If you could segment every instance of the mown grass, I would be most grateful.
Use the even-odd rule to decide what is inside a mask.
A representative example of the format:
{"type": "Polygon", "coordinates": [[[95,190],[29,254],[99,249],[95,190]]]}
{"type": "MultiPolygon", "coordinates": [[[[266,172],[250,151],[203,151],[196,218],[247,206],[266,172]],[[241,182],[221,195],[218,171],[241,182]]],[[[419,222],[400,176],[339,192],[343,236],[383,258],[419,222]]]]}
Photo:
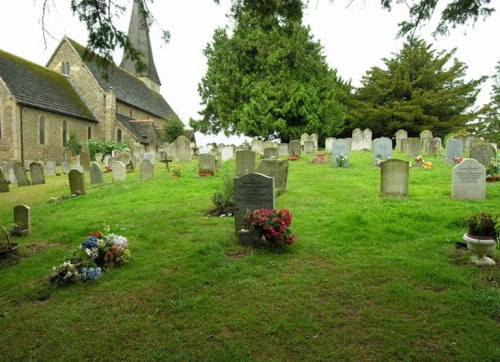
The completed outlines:
{"type": "MultiPolygon", "coordinates": [[[[210,197],[222,182],[221,172],[212,178],[197,178],[195,162],[185,163],[182,177],[176,181],[159,165],[153,180],[140,180],[137,174],[129,174],[126,182],[87,186],[87,195],[63,199],[69,192],[66,176],[48,177],[47,184],[27,187],[11,186],[11,191],[0,195],[0,225],[11,226],[13,206],[22,203],[32,208],[33,235],[15,241],[21,243],[17,255],[0,260],[0,353],[2,360],[73,361],[140,361],[145,360],[200,361],[499,361],[500,279],[498,250],[493,256],[498,265],[480,269],[469,262],[469,252],[455,247],[465,231],[461,218],[480,209],[498,214],[500,183],[487,183],[487,200],[451,200],[451,168],[441,159],[433,159],[434,169],[410,169],[410,196],[406,199],[379,198],[380,170],[372,165],[370,152],[352,152],[349,169],[335,169],[330,165],[311,165],[307,156],[290,163],[287,191],[276,199],[277,208],[288,208],[293,215],[292,228],[299,241],[281,253],[241,246],[237,242],[232,218],[206,217],[205,212],[213,206],[210,197]],[[108,223],[114,232],[128,237],[133,259],[126,267],[109,271],[96,281],[58,289],[48,282],[52,265],[57,265],[79,245],[89,230],[100,229],[108,223]]],[[[223,169],[233,171],[235,162],[225,162],[223,169]]]]}

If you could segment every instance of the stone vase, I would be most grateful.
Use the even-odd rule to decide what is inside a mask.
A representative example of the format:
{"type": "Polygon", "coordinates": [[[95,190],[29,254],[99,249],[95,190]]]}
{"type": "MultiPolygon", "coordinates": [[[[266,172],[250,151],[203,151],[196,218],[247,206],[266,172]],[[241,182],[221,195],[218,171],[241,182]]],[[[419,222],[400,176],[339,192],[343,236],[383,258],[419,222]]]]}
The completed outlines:
{"type": "Polygon", "coordinates": [[[488,265],[495,265],[495,261],[485,255],[491,253],[496,249],[496,240],[489,238],[485,238],[475,237],[464,233],[463,239],[467,242],[467,246],[470,251],[475,254],[470,260],[477,265],[481,266],[488,265]]]}

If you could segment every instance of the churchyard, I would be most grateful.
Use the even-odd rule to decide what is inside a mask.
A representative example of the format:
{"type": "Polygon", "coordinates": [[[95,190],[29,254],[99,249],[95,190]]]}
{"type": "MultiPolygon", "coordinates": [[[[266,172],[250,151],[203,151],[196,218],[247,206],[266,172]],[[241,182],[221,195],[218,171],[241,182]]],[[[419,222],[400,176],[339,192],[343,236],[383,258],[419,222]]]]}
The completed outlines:
{"type": "MultiPolygon", "coordinates": [[[[21,187],[11,183],[9,192],[0,193],[0,225],[11,227],[14,206],[29,205],[31,213],[31,234],[13,239],[21,247],[0,261],[0,353],[5,361],[33,360],[112,361],[164,360],[181,361],[500,361],[498,334],[500,319],[500,251],[494,251],[495,266],[479,267],[470,262],[470,252],[457,246],[466,230],[461,220],[476,211],[500,212],[500,182],[482,183],[486,195],[469,199],[452,197],[454,192],[464,196],[463,186],[452,188],[453,177],[470,180],[452,169],[456,166],[446,162],[444,155],[424,157],[433,167],[410,167],[404,162],[407,184],[402,188],[389,182],[381,190],[381,176],[389,162],[381,146],[379,166],[370,151],[350,150],[347,164],[332,161],[332,154],[326,154],[327,163],[312,163],[318,152],[303,154],[297,161],[289,161],[286,187],[275,199],[276,208],[286,208],[294,215],[291,227],[298,241],[279,251],[240,245],[235,230],[235,217],[207,217],[206,212],[214,207],[210,197],[220,188],[224,178],[237,173],[235,159],[225,160],[213,177],[198,177],[198,161],[170,162],[183,167],[181,177],[174,179],[163,163],[155,162],[153,175],[142,178],[138,167],[123,180],[113,180],[113,173],[104,173],[102,182],[91,183],[89,171],[84,174],[85,193],[71,197],[68,175],[45,177],[45,183],[21,187]],[[61,287],[49,283],[50,271],[85,239],[89,231],[102,229],[104,223],[128,240],[133,259],[126,266],[109,270],[98,280],[61,287]]],[[[395,149],[389,159],[414,162],[414,158],[395,149]]]]}

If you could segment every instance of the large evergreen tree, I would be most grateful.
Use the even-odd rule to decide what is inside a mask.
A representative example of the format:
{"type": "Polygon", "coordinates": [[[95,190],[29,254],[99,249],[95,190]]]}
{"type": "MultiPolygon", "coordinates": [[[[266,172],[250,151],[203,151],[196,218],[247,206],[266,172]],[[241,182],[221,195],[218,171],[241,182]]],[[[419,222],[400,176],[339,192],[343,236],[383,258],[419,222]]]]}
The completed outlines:
{"type": "Polygon", "coordinates": [[[208,70],[198,87],[204,108],[200,113],[202,119],[189,121],[192,128],[203,133],[217,133],[222,131],[227,135],[236,134],[264,138],[280,138],[284,141],[298,137],[304,132],[315,133],[320,137],[336,135],[342,128],[346,109],[338,100],[339,93],[348,88],[327,65],[320,44],[312,39],[309,28],[302,25],[302,14],[303,4],[301,0],[256,0],[235,2],[230,12],[235,24],[231,34],[227,29],[216,29],[212,43],[207,46],[204,52],[207,58],[208,70]]]}
{"type": "Polygon", "coordinates": [[[492,76],[493,81],[492,90],[490,94],[490,103],[486,107],[484,117],[481,117],[480,122],[473,127],[475,132],[489,142],[500,144],[500,62],[498,62],[496,68],[496,73],[492,76]]]}
{"type": "Polygon", "coordinates": [[[376,67],[371,68],[362,79],[362,86],[355,92],[348,117],[350,128],[370,128],[376,136],[392,136],[398,129],[405,129],[412,135],[417,135],[424,129],[431,130],[435,136],[443,137],[450,132],[464,128],[467,123],[474,120],[482,112],[473,109],[480,86],[487,77],[466,82],[462,79],[466,73],[467,66],[455,58],[449,68],[445,68],[452,59],[455,49],[449,52],[443,51],[437,53],[424,40],[410,39],[403,45],[403,49],[391,59],[383,59],[387,69],[376,67]]]}

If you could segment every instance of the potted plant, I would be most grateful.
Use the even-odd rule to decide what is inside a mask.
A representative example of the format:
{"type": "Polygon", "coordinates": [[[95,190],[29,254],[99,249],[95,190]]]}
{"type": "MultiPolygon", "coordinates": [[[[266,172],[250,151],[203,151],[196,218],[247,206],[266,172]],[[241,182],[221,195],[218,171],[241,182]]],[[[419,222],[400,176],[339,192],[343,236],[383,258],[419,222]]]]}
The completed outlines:
{"type": "Polygon", "coordinates": [[[177,178],[180,177],[183,170],[183,167],[179,165],[173,165],[173,171],[172,169],[173,174],[172,176],[173,178],[177,178]]]}
{"type": "Polygon", "coordinates": [[[499,176],[500,168],[499,163],[500,165],[500,156],[495,156],[497,157],[492,157],[490,161],[487,163],[486,167],[487,181],[497,181],[499,176]]]}
{"type": "Polygon", "coordinates": [[[476,265],[494,265],[495,261],[485,255],[492,252],[496,249],[496,244],[498,241],[499,233],[499,229],[497,225],[498,215],[494,215],[491,213],[481,211],[465,218],[464,221],[468,229],[467,233],[463,237],[464,241],[466,241],[468,249],[475,254],[471,259],[476,265]]]}
{"type": "Polygon", "coordinates": [[[211,176],[214,174],[214,169],[206,165],[199,165],[199,168],[198,175],[202,177],[211,176]]]}

